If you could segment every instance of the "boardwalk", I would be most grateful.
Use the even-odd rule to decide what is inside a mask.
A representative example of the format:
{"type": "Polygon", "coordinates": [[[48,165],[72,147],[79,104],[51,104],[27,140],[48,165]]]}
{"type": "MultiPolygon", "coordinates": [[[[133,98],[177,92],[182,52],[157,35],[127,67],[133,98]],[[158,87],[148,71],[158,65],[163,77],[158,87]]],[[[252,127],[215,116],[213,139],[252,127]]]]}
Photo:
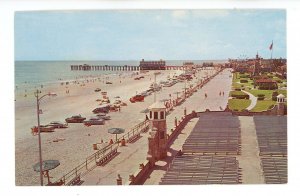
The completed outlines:
{"type": "MultiPolygon", "coordinates": [[[[116,156],[113,160],[108,163],[103,167],[98,167],[93,170],[84,177],[82,178],[83,182],[83,185],[112,185],[116,184],[116,178],[119,173],[123,179],[123,184],[129,180],[129,176],[139,169],[139,164],[144,162],[146,159],[148,147],[148,142],[146,133],[139,140],[132,144],[129,144],[125,147],[120,147],[120,154],[116,156]]],[[[184,108],[186,108],[189,114],[193,110],[205,111],[205,109],[216,110],[220,110],[220,106],[224,108],[226,107],[229,92],[231,85],[231,79],[229,76],[231,73],[227,70],[218,75],[207,84],[201,89],[192,96],[186,100],[183,104],[175,108],[167,117],[167,125],[169,131],[174,125],[174,119],[176,116],[179,120],[183,116],[184,112],[184,108]],[[220,88],[225,92],[225,96],[219,96],[220,88]],[[203,93],[207,93],[209,97],[206,100],[203,93]]],[[[162,96],[166,93],[163,91],[158,94],[158,97],[162,96]]]]}

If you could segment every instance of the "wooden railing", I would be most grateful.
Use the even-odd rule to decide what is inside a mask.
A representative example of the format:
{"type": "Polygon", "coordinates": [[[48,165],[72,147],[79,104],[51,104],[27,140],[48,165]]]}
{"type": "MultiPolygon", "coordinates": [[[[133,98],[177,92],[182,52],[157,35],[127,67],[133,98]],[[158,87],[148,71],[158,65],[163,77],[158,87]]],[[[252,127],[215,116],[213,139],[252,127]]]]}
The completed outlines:
{"type": "Polygon", "coordinates": [[[149,120],[146,120],[138,124],[132,128],[131,129],[130,131],[121,136],[117,139],[118,143],[121,139],[125,139],[128,142],[130,142],[139,137],[141,133],[147,132],[149,128],[149,120]]]}
{"type": "Polygon", "coordinates": [[[114,143],[106,146],[93,154],[87,157],[85,161],[77,166],[69,172],[59,179],[58,178],[57,183],[62,183],[62,185],[74,185],[73,181],[78,181],[78,177],[80,180],[80,176],[83,176],[88,172],[93,169],[94,169],[97,164],[97,161],[101,160],[104,157],[115,152],[118,147],[118,143],[114,143]]]}
{"type": "Polygon", "coordinates": [[[117,148],[119,147],[119,143],[120,139],[127,139],[127,141],[129,141],[138,136],[143,132],[146,132],[149,128],[149,120],[145,120],[132,128],[129,132],[118,138],[116,142],[112,144],[108,144],[108,145],[100,149],[91,155],[87,157],[85,161],[77,166],[62,177],[60,178],[54,183],[51,185],[74,185],[78,182],[80,182],[80,177],[84,176],[98,165],[100,165],[113,156],[117,153],[117,148]]]}

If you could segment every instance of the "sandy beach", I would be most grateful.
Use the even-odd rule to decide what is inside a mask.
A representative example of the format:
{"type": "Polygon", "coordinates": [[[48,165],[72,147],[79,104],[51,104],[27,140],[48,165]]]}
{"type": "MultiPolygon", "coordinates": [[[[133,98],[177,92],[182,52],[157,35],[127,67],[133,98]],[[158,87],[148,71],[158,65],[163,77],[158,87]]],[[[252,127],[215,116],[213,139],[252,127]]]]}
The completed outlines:
{"type": "MultiPolygon", "coordinates": [[[[118,96],[129,106],[123,106],[120,112],[110,112],[111,120],[105,122],[105,125],[98,125],[87,127],[82,124],[69,124],[69,127],[65,129],[57,129],[52,133],[42,133],[42,148],[43,160],[56,159],[60,161],[60,166],[49,173],[55,179],[60,177],[84,161],[87,156],[91,155],[94,151],[92,145],[101,141],[107,142],[116,136],[107,133],[108,128],[115,127],[120,127],[125,128],[127,132],[132,127],[145,119],[145,114],[140,112],[153,103],[154,99],[154,95],[146,96],[144,102],[130,103],[129,98],[147,89],[154,80],[154,73],[151,71],[140,75],[145,77],[139,80],[134,80],[135,75],[125,74],[104,75],[100,79],[96,78],[81,79],[76,82],[71,82],[67,85],[61,85],[60,81],[56,84],[46,85],[41,89],[43,94],[50,92],[56,93],[57,97],[45,97],[40,104],[40,108],[44,112],[40,116],[40,121],[42,125],[50,123],[52,121],[62,121],[69,116],[80,114],[85,117],[96,116],[91,112],[99,105],[96,99],[102,98],[101,93],[93,91],[97,88],[107,92],[111,102],[114,102],[114,97],[118,96]],[[112,82],[112,84],[105,84],[106,80],[112,82]],[[57,139],[62,139],[62,141],[54,142],[57,139]],[[70,93],[65,93],[67,89],[70,93]]],[[[16,93],[15,110],[15,146],[16,168],[16,185],[39,185],[39,174],[33,171],[32,166],[38,162],[38,137],[31,134],[31,127],[37,125],[36,104],[36,100],[33,93],[28,92],[27,98],[21,93],[16,93]]],[[[161,91],[157,93],[157,100],[168,99],[171,93],[171,100],[176,98],[175,92],[182,92],[185,84],[184,83],[178,83],[171,87],[163,87],[161,91]]],[[[169,75],[182,74],[182,70],[170,70],[162,72],[157,77],[156,81],[166,80],[169,75]]],[[[195,75],[198,77],[189,83],[194,85],[199,79],[213,74],[216,70],[202,70],[195,75]]]]}

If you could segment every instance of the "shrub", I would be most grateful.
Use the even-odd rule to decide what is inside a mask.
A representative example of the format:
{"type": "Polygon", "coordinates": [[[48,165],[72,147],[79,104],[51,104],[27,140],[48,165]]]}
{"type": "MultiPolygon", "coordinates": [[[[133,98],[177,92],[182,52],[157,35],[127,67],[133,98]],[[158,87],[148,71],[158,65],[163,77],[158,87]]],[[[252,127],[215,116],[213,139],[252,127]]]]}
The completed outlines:
{"type": "Polygon", "coordinates": [[[239,88],[235,88],[235,91],[241,91],[241,89],[239,88]]]}
{"type": "Polygon", "coordinates": [[[264,97],[258,97],[257,100],[264,100],[264,97]]]}
{"type": "Polygon", "coordinates": [[[237,99],[249,99],[249,95],[245,94],[233,94],[235,93],[231,94],[231,96],[236,98],[237,99]]]}
{"type": "Polygon", "coordinates": [[[278,91],[273,91],[272,96],[278,96],[279,95],[278,91]]]}
{"type": "Polygon", "coordinates": [[[249,78],[249,74],[240,74],[240,78],[249,78]]]}
{"type": "Polygon", "coordinates": [[[280,94],[276,91],[275,90],[272,94],[272,99],[273,101],[277,101],[277,96],[280,94]]]}
{"type": "Polygon", "coordinates": [[[259,94],[256,96],[261,97],[265,97],[265,95],[263,94],[259,94]]]}
{"type": "Polygon", "coordinates": [[[244,79],[242,79],[241,78],[240,83],[248,83],[248,80],[244,79]]]}

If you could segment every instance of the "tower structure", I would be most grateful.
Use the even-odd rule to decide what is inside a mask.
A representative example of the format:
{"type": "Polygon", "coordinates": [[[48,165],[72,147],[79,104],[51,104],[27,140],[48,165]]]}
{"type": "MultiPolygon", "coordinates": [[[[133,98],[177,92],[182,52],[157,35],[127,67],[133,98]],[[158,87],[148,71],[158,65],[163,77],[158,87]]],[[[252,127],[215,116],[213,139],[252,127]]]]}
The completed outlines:
{"type": "Polygon", "coordinates": [[[259,75],[261,67],[261,57],[260,59],[259,55],[257,51],[255,62],[254,68],[254,72],[253,75],[255,76],[259,75]]]}
{"type": "Polygon", "coordinates": [[[285,111],[285,96],[281,94],[277,96],[277,115],[284,115],[285,111]]]}
{"type": "Polygon", "coordinates": [[[154,102],[149,108],[150,116],[149,121],[150,119],[150,129],[148,141],[148,155],[147,159],[153,164],[158,160],[165,158],[167,155],[167,136],[166,132],[167,128],[166,123],[166,109],[165,105],[161,102],[154,102]]]}

